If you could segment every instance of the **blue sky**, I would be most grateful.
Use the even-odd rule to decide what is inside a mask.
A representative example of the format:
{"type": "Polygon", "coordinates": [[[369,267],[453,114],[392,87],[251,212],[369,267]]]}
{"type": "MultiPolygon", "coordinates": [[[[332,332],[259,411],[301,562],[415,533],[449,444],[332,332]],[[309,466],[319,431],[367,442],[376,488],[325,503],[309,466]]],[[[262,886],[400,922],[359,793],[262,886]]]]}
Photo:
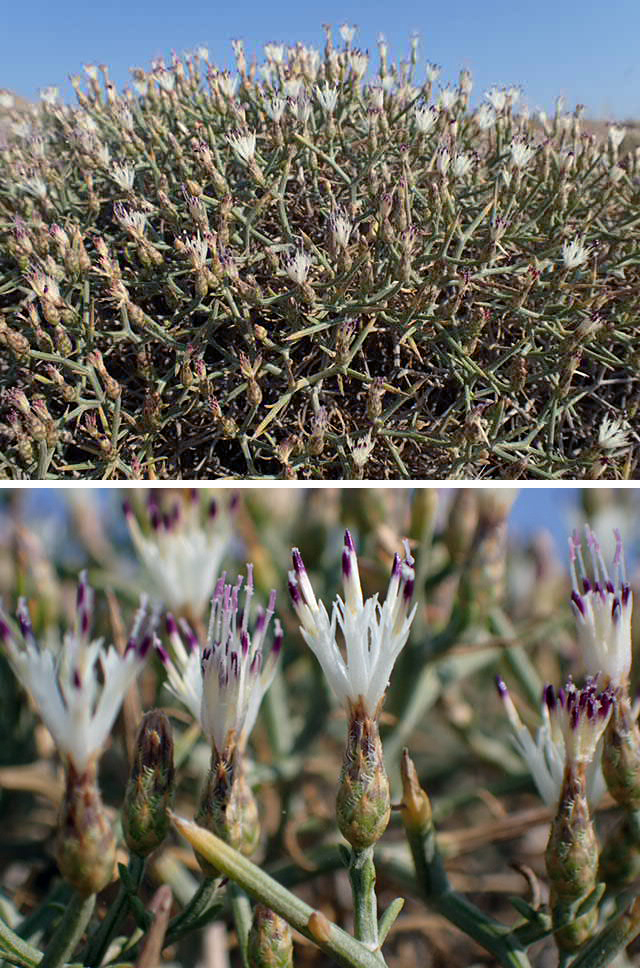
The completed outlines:
{"type": "Polygon", "coordinates": [[[423,79],[426,60],[443,65],[442,81],[455,81],[461,67],[471,70],[475,82],[472,104],[492,85],[520,85],[528,106],[552,111],[556,95],[565,95],[569,110],[578,102],[586,103],[589,117],[613,119],[640,117],[640,59],[637,52],[640,33],[640,5],[637,0],[610,0],[600,3],[571,0],[541,0],[532,7],[509,0],[459,0],[455,3],[428,3],[409,0],[401,4],[373,0],[336,3],[329,0],[318,6],[283,0],[239,4],[197,0],[186,3],[164,0],[103,0],[99,4],[77,0],[32,0],[5,8],[0,46],[0,85],[31,99],[46,85],[58,85],[67,100],[72,97],[68,74],[81,72],[83,63],[107,63],[118,89],[129,81],[129,66],[148,67],[153,56],[185,51],[203,43],[209,47],[212,61],[222,67],[232,67],[230,39],[244,38],[248,54],[261,56],[263,44],[270,41],[324,46],[322,23],[359,25],[354,44],[374,52],[379,31],[386,35],[393,60],[407,57],[410,35],[415,29],[421,37],[419,80],[423,79]]]}

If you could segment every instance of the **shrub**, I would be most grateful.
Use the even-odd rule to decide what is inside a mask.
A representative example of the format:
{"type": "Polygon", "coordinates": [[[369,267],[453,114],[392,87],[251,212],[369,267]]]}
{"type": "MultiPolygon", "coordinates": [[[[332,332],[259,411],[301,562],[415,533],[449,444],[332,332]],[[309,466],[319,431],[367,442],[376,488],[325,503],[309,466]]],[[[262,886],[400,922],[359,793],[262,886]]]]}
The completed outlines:
{"type": "Polygon", "coordinates": [[[40,106],[9,114],[9,134],[0,158],[0,339],[5,347],[3,451],[0,472],[10,478],[233,478],[631,477],[638,464],[638,435],[630,429],[638,409],[638,160],[635,151],[623,153],[625,130],[613,125],[604,144],[582,132],[581,107],[567,115],[559,98],[554,119],[515,112],[519,90],[493,88],[474,112],[469,109],[470,75],[463,70],[458,87],[433,92],[439,68],[428,64],[425,83],[418,80],[416,44],[408,63],[389,64],[383,42],[376,76],[365,84],[369,56],[352,47],[349,30],[338,50],[328,30],[324,56],[303,46],[266,45],[264,64],[247,66],[243,45],[236,42],[237,75],[209,65],[207,51],[133,71],[135,91],[116,92],[106,67],[87,66],[88,88],[73,76],[78,106],[59,105],[54,88],[45,90],[40,106]]]}

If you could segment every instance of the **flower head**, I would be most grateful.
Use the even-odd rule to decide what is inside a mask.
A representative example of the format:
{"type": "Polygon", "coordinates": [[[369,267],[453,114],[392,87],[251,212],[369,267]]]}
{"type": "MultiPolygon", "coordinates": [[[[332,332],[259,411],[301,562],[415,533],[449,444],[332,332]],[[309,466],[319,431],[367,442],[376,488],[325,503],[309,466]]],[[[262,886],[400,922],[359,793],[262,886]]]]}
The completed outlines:
{"type": "Polygon", "coordinates": [[[588,259],[589,253],[589,249],[578,239],[570,241],[564,241],[562,248],[562,258],[567,269],[575,268],[581,265],[588,259]]]}
{"type": "Polygon", "coordinates": [[[187,614],[193,619],[199,618],[204,611],[225,553],[232,535],[232,513],[237,502],[234,495],[226,508],[221,507],[218,501],[209,497],[202,491],[194,489],[183,496],[164,499],[162,492],[150,491],[147,503],[147,526],[144,531],[130,503],[125,502],[124,510],[129,530],[151,594],[173,612],[187,614]]]}
{"type": "Polygon", "coordinates": [[[292,281],[301,286],[305,283],[310,268],[312,264],[312,258],[303,250],[297,250],[285,264],[285,270],[292,281]]]}
{"type": "Polygon", "coordinates": [[[614,688],[624,687],[628,681],[632,658],[631,629],[632,595],[625,573],[622,539],[619,532],[615,530],[616,548],[613,562],[614,580],[610,577],[602,556],[600,546],[594,534],[587,525],[586,538],[591,556],[593,578],[588,577],[583,558],[581,541],[576,532],[569,540],[572,581],[571,599],[581,645],[584,651],[586,669],[589,674],[604,676],[606,683],[614,688]]]}
{"type": "Polygon", "coordinates": [[[256,134],[253,132],[245,132],[237,131],[227,137],[227,141],[241,160],[248,164],[255,159],[256,143],[256,134]]]}
{"type": "Polygon", "coordinates": [[[544,686],[540,707],[541,724],[533,735],[523,723],[510,696],[508,689],[502,678],[497,677],[497,687],[512,728],[514,745],[526,763],[542,800],[550,807],[556,808],[561,795],[566,764],[588,763],[587,780],[589,800],[595,804],[600,800],[606,788],[600,765],[600,758],[594,756],[597,745],[603,733],[611,711],[611,695],[607,692],[597,693],[595,680],[588,680],[584,690],[578,690],[571,681],[556,693],[551,685],[544,686]]]}
{"type": "Polygon", "coordinates": [[[631,429],[625,420],[617,420],[606,415],[603,420],[598,431],[598,447],[603,450],[611,454],[619,453],[628,449],[630,445],[629,434],[631,429]]]}
{"type": "Polygon", "coordinates": [[[329,114],[332,114],[336,107],[338,96],[338,91],[336,87],[331,85],[325,81],[323,86],[316,85],[315,90],[316,96],[323,110],[329,114]]]}
{"type": "Polygon", "coordinates": [[[147,622],[146,608],[144,600],[136,615],[126,651],[122,656],[114,647],[105,648],[102,639],[90,640],[93,609],[93,593],[87,582],[86,572],[81,572],[76,599],[76,615],[73,629],[68,630],[59,649],[42,646],[36,640],[25,599],[20,600],[17,613],[20,635],[14,634],[4,614],[0,610],[0,639],[15,674],[31,695],[47,728],[53,737],[60,752],[66,756],[78,773],[84,772],[103,746],[110,733],[125,694],[136,677],[154,640],[152,623],[147,622]]]}
{"type": "Polygon", "coordinates": [[[202,647],[184,619],[178,624],[170,614],[167,618],[167,629],[171,646],[171,654],[161,646],[158,651],[167,670],[169,687],[176,697],[186,705],[220,755],[237,746],[243,746],[255,723],[261,701],[274,676],[283,638],[280,623],[276,620],[273,646],[265,659],[263,646],[270,621],[274,613],[276,592],[272,592],[266,610],[259,609],[252,631],[248,628],[253,594],[253,568],[248,564],[243,609],[239,601],[244,577],[239,576],[235,585],[225,583],[225,574],[218,580],[214,591],[206,644],[202,647]]]}
{"type": "Polygon", "coordinates": [[[406,544],[404,560],[396,553],[384,605],[380,606],[377,594],[364,601],[360,583],[356,553],[350,532],[346,530],[342,562],[344,600],[338,596],[333,604],[331,620],[323,603],[317,601],[298,548],[293,550],[293,570],[289,572],[289,588],[294,608],[300,622],[303,637],[316,656],[337,698],[349,708],[361,702],[367,716],[375,716],[379,709],[395,660],[407,641],[416,606],[410,609],[414,583],[414,561],[406,544]],[[336,634],[338,626],[344,642],[344,657],[338,645],[336,634]]]}

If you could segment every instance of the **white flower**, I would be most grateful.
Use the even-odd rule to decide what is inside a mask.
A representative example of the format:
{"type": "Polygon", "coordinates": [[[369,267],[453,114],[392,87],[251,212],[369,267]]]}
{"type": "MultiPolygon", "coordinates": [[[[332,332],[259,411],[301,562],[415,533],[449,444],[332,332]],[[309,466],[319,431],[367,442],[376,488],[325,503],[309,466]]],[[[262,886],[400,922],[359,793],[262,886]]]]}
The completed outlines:
{"type": "Polygon", "coordinates": [[[220,93],[229,99],[233,98],[239,82],[238,76],[232,76],[229,71],[217,72],[214,79],[215,86],[220,93]]]}
{"type": "Polygon", "coordinates": [[[93,81],[97,81],[99,72],[96,65],[84,65],[84,69],[87,74],[93,81]]]}
{"type": "Polygon", "coordinates": [[[626,128],[623,126],[614,125],[609,127],[608,134],[609,142],[616,151],[624,139],[626,132],[626,128]]]}
{"type": "Polygon", "coordinates": [[[580,539],[576,533],[569,539],[572,582],[571,600],[577,624],[579,640],[584,652],[585,669],[589,675],[603,675],[607,685],[611,684],[615,688],[625,685],[628,681],[632,658],[631,628],[632,594],[625,573],[622,539],[619,532],[615,530],[616,548],[613,562],[614,580],[609,576],[596,537],[587,525],[586,538],[591,555],[593,577],[589,579],[585,568],[580,539]]]}
{"type": "Polygon", "coordinates": [[[34,197],[44,200],[47,196],[48,192],[48,187],[44,179],[35,174],[34,175],[27,177],[20,182],[19,186],[21,189],[34,197]]]}
{"type": "Polygon", "coordinates": [[[27,606],[22,599],[19,604],[18,619],[21,636],[14,635],[4,614],[0,611],[0,638],[14,672],[31,695],[60,752],[70,760],[77,772],[82,773],[104,745],[111,731],[124,696],[136,677],[154,640],[152,631],[144,631],[146,618],[144,602],[137,613],[127,648],[123,656],[113,647],[105,648],[102,639],[91,641],[90,636],[93,606],[93,596],[84,571],[79,578],[74,628],[67,632],[58,650],[40,646],[35,638],[27,606]]]}
{"type": "Polygon", "coordinates": [[[448,171],[451,159],[451,155],[447,145],[441,143],[436,153],[436,166],[441,175],[445,175],[448,171]]]}
{"type": "Polygon", "coordinates": [[[289,106],[296,119],[303,124],[307,122],[310,116],[312,108],[311,101],[307,96],[303,94],[294,99],[289,100],[289,106]]]}
{"type": "Polygon", "coordinates": [[[284,81],[283,90],[284,97],[296,98],[298,97],[303,87],[303,79],[297,75],[292,77],[289,77],[284,81]]]}
{"type": "Polygon", "coordinates": [[[2,91],[0,94],[0,108],[9,109],[9,110],[14,106],[15,100],[13,95],[6,91],[2,91]]]}
{"type": "Polygon", "coordinates": [[[395,555],[389,584],[384,604],[380,606],[377,594],[364,601],[359,576],[356,553],[350,533],[346,530],[342,562],[344,600],[338,596],[333,604],[331,620],[323,603],[317,601],[298,548],[293,550],[293,570],[289,572],[289,589],[295,611],[301,624],[302,635],[320,663],[326,677],[338,700],[349,709],[362,700],[366,715],[376,717],[396,659],[407,640],[417,605],[410,609],[415,576],[413,559],[406,543],[404,560],[395,555]],[[344,657],[337,643],[336,633],[338,625],[344,644],[344,657]]]}
{"type": "Polygon", "coordinates": [[[427,63],[426,68],[426,75],[428,82],[433,83],[440,76],[442,68],[438,65],[431,63],[427,63]]]}
{"type": "Polygon", "coordinates": [[[355,25],[351,26],[346,24],[341,25],[339,29],[340,36],[347,46],[351,44],[355,35],[357,28],[355,25]]]}
{"type": "Polygon", "coordinates": [[[520,138],[514,138],[511,143],[510,147],[512,164],[517,168],[521,169],[526,167],[535,153],[535,149],[533,148],[520,138]]]}
{"type": "Polygon", "coordinates": [[[247,164],[253,161],[255,156],[256,144],[256,134],[252,132],[244,132],[237,131],[232,135],[227,135],[227,141],[241,160],[247,164]]]}
{"type": "Polygon", "coordinates": [[[496,112],[497,114],[505,108],[507,100],[507,94],[505,90],[502,90],[494,86],[489,91],[485,92],[485,97],[496,112]]]}
{"type": "Polygon", "coordinates": [[[375,440],[372,436],[371,429],[356,441],[347,436],[347,442],[350,449],[353,462],[357,468],[363,468],[367,463],[375,447],[375,440]]]}
{"type": "Polygon", "coordinates": [[[337,103],[338,93],[337,88],[325,81],[323,86],[316,85],[315,90],[316,96],[320,104],[325,111],[330,114],[334,111],[337,103]]]}
{"type": "Polygon", "coordinates": [[[598,436],[598,446],[602,449],[611,453],[619,452],[628,449],[630,442],[629,438],[630,428],[627,422],[623,420],[618,420],[605,416],[599,429],[598,436]]]}
{"type": "Polygon", "coordinates": [[[239,576],[235,585],[225,584],[225,574],[218,580],[214,591],[206,644],[202,648],[195,634],[183,619],[178,624],[172,615],[167,616],[167,630],[171,647],[171,654],[160,645],[158,651],[167,671],[169,688],[200,723],[204,732],[219,754],[236,744],[244,745],[255,723],[262,699],[274,677],[283,636],[280,624],[276,619],[273,646],[265,660],[263,646],[269,624],[274,612],[276,593],[272,591],[266,611],[260,608],[252,632],[249,623],[253,590],[253,568],[248,564],[243,608],[238,601],[244,578],[239,576]],[[180,634],[179,625],[186,640],[186,647],[180,634]]]}
{"type": "Polygon", "coordinates": [[[264,46],[264,51],[268,61],[271,61],[276,64],[283,64],[285,57],[285,48],[283,44],[269,43],[264,46]]]}
{"type": "Polygon", "coordinates": [[[285,98],[276,96],[264,103],[264,109],[267,114],[275,123],[279,123],[284,113],[287,102],[285,98]]]}
{"type": "Polygon", "coordinates": [[[420,133],[425,134],[429,133],[435,126],[439,117],[439,110],[433,106],[428,107],[425,105],[415,107],[414,114],[414,120],[415,126],[420,133]]]}
{"type": "Polygon", "coordinates": [[[335,245],[340,248],[346,249],[348,245],[352,229],[352,223],[344,209],[338,208],[329,218],[329,227],[335,241],[335,245]]]}
{"type": "Polygon", "coordinates": [[[295,254],[285,263],[285,270],[291,280],[301,286],[305,283],[310,268],[312,264],[312,260],[310,256],[302,250],[297,250],[295,254]]]}
{"type": "Polygon", "coordinates": [[[562,791],[565,768],[568,761],[587,763],[587,795],[591,804],[596,805],[604,794],[606,787],[600,764],[600,756],[595,755],[596,747],[602,736],[611,711],[611,696],[607,693],[598,694],[591,680],[581,692],[570,682],[556,694],[551,685],[545,686],[540,707],[542,723],[533,735],[523,723],[512,701],[505,682],[498,676],[497,686],[513,731],[514,745],[526,763],[542,800],[551,808],[557,807],[562,791]]]}
{"type": "Polygon", "coordinates": [[[169,70],[159,70],[154,73],[154,77],[161,89],[166,92],[169,93],[174,90],[175,84],[175,77],[169,70]]]}
{"type": "Polygon", "coordinates": [[[569,241],[564,241],[562,248],[562,257],[566,268],[569,269],[575,268],[583,264],[589,258],[589,249],[579,239],[569,241]]]}
{"type": "Polygon", "coordinates": [[[471,173],[473,166],[473,159],[469,154],[458,151],[453,157],[451,164],[451,172],[454,177],[461,178],[465,178],[471,173]]]}
{"type": "Polygon", "coordinates": [[[173,612],[182,613],[188,612],[192,618],[199,618],[204,611],[232,535],[232,513],[236,503],[233,497],[228,508],[222,508],[203,491],[194,489],[185,497],[173,498],[172,503],[164,499],[163,491],[150,491],[147,505],[148,522],[144,532],[128,501],[123,506],[133,543],[143,569],[149,592],[173,612]]]}
{"type": "Polygon", "coordinates": [[[135,168],[132,168],[127,165],[113,163],[110,173],[112,178],[123,191],[131,191],[133,187],[135,175],[135,168]]]}
{"type": "Polygon", "coordinates": [[[474,119],[476,123],[481,130],[486,130],[495,125],[497,117],[495,110],[490,104],[481,104],[476,111],[474,115],[474,119]]]}
{"type": "Polygon", "coordinates": [[[446,87],[440,91],[438,102],[439,107],[446,111],[451,111],[455,106],[458,100],[458,91],[448,87],[446,87]]]}
{"type": "Polygon", "coordinates": [[[369,55],[366,53],[356,48],[349,51],[348,59],[352,71],[357,79],[361,79],[366,72],[369,61],[369,55]]]}
{"type": "Polygon", "coordinates": [[[372,85],[368,87],[368,94],[371,108],[380,111],[382,111],[384,107],[384,89],[378,85],[372,85]]]}
{"type": "Polygon", "coordinates": [[[124,229],[136,238],[142,236],[144,233],[147,217],[143,212],[135,211],[129,211],[120,203],[115,203],[113,211],[115,217],[124,229]]]}
{"type": "Polygon", "coordinates": [[[195,269],[201,269],[205,266],[207,258],[209,246],[209,239],[201,237],[199,232],[195,235],[184,240],[184,245],[189,254],[195,269]]]}
{"type": "Polygon", "coordinates": [[[209,49],[205,46],[202,45],[195,48],[194,54],[203,60],[207,63],[209,62],[209,49]]]}

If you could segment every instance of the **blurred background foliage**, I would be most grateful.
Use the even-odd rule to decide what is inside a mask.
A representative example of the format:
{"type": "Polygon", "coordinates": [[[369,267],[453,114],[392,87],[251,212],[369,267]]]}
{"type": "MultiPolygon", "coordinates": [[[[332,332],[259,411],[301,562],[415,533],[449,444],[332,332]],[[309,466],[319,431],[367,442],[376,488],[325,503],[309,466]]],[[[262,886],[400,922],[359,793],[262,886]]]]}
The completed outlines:
{"type": "MultiPolygon", "coordinates": [[[[241,489],[233,540],[223,563],[232,578],[253,561],[257,588],[264,601],[272,587],[278,590],[277,612],[286,631],[280,672],[265,699],[251,743],[251,778],[260,805],[263,834],[260,861],[263,867],[335,922],[350,928],[351,896],[339,851],[335,815],[335,793],[344,742],[345,716],[335,706],[316,660],[303,643],[285,590],[292,546],[299,546],[317,594],[328,606],[340,589],[340,560],[344,527],[353,530],[365,595],[384,591],[394,553],[408,536],[416,559],[418,612],[410,639],[395,669],[381,721],[386,763],[397,803],[400,753],[408,745],[431,799],[451,882],[488,913],[514,924],[519,918],[509,898],[516,895],[535,907],[546,900],[544,853],[549,817],[512,742],[492,681],[499,671],[510,684],[527,723],[534,727],[542,683],[582,675],[569,604],[570,587],[563,534],[588,521],[600,538],[609,562],[613,527],[622,530],[633,589],[639,588],[640,492],[636,489],[540,489],[455,488],[309,488],[241,489]]],[[[18,595],[27,596],[38,636],[54,635],[71,617],[78,569],[86,567],[96,592],[97,633],[121,643],[143,585],[120,507],[124,492],[67,487],[63,490],[8,489],[0,492],[0,595],[7,611],[13,612],[18,595]]],[[[51,853],[62,774],[52,741],[0,655],[0,914],[27,937],[37,937],[65,897],[51,853]],[[36,924],[28,916],[39,909],[36,924]]],[[[395,968],[492,964],[490,956],[417,900],[410,859],[397,812],[377,850],[378,888],[383,907],[399,894],[408,900],[386,943],[387,963],[395,968]]],[[[187,713],[164,688],[162,666],[153,658],[128,698],[100,767],[100,782],[114,822],[118,824],[133,738],[142,711],[159,704],[169,712],[177,734],[178,813],[192,818],[207,766],[208,748],[187,713]]],[[[161,881],[172,885],[176,910],[190,899],[200,877],[194,857],[174,835],[152,858],[144,888],[150,896],[161,881]]],[[[168,962],[219,966],[239,964],[233,931],[220,922],[164,950],[168,962]]],[[[301,968],[328,964],[326,957],[298,935],[295,964],[301,968]]],[[[531,952],[535,965],[555,964],[553,944],[546,937],[531,952]]],[[[597,819],[604,831],[616,817],[606,798],[597,819]]],[[[100,896],[98,914],[108,906],[114,886],[100,896]]],[[[130,500],[143,501],[145,490],[126,490],[130,500]]]]}

